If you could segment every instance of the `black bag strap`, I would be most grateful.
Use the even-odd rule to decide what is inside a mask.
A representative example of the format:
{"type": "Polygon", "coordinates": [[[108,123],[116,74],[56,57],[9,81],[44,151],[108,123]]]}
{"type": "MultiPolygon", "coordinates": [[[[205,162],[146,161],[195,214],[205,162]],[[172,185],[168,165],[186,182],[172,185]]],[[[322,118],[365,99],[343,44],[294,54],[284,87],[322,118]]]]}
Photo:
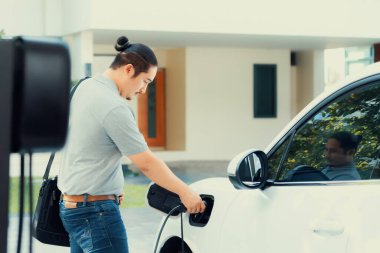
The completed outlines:
{"type": "MultiPolygon", "coordinates": [[[[43,178],[44,181],[48,179],[51,167],[55,156],[55,152],[52,152],[49,159],[45,172],[43,178]]],[[[79,81],[70,91],[69,100],[71,103],[71,100],[75,92],[78,87],[82,82],[91,77],[86,76],[80,80],[79,81]]]]}

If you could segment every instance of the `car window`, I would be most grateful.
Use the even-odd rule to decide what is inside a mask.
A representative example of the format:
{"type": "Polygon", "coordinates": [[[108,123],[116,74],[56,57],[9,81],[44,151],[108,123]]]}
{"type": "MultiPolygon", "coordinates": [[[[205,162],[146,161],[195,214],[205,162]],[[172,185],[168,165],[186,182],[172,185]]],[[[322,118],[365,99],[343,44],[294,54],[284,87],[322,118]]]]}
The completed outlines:
{"type": "Polygon", "coordinates": [[[379,161],[380,145],[379,139],[380,135],[380,112],[380,84],[378,82],[352,91],[340,97],[325,107],[304,124],[273,153],[269,160],[270,170],[277,170],[276,180],[281,181],[313,181],[336,180],[357,180],[380,179],[379,161]],[[359,142],[357,148],[353,148],[345,144],[347,148],[342,147],[345,141],[335,136],[342,134],[359,142]],[[353,162],[349,162],[351,158],[353,162]]]}

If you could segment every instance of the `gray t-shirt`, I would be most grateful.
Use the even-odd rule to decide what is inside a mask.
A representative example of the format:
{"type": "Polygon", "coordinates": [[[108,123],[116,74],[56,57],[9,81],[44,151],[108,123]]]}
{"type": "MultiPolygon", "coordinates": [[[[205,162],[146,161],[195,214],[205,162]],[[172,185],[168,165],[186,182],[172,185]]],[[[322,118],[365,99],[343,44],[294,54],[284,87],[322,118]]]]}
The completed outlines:
{"type": "Polygon", "coordinates": [[[329,179],[334,181],[345,180],[361,180],[360,173],[359,175],[358,171],[353,163],[352,163],[342,166],[334,167],[328,166],[321,171],[329,178],[329,179]]]}
{"type": "Polygon", "coordinates": [[[136,154],[147,150],[148,148],[143,136],[138,129],[134,114],[124,98],[120,97],[116,84],[105,76],[100,75],[83,81],[77,89],[71,101],[70,122],[68,137],[64,148],[58,176],[58,186],[62,193],[73,195],[78,195],[85,194],[96,195],[113,194],[118,195],[123,192],[124,179],[121,167],[121,157],[136,154]]]}

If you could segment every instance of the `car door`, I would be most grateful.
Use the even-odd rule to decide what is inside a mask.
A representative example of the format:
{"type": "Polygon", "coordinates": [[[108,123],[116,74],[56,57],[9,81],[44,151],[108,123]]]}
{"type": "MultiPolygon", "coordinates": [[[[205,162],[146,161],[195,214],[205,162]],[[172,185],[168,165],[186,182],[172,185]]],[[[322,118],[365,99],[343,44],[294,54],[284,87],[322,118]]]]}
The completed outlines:
{"type": "Polygon", "coordinates": [[[222,234],[220,239],[219,252],[250,252],[254,251],[261,252],[330,252],[334,253],[347,252],[354,253],[377,252],[379,248],[376,242],[380,241],[380,220],[377,216],[380,212],[380,168],[379,164],[380,112],[380,84],[379,77],[374,76],[349,85],[327,98],[314,108],[289,130],[268,153],[269,170],[270,179],[266,189],[241,190],[228,212],[228,216],[222,226],[222,234]],[[362,138],[355,153],[353,162],[360,177],[354,180],[330,181],[322,171],[326,168],[326,142],[335,132],[348,132],[362,138]],[[301,176],[290,176],[300,172],[301,176]]]}

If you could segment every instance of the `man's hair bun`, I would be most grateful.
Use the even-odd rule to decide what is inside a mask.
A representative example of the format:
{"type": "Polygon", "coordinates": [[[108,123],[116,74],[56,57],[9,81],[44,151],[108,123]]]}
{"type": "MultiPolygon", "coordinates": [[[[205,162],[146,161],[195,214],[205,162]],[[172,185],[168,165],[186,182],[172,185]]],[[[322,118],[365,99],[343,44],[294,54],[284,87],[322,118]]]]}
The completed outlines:
{"type": "Polygon", "coordinates": [[[361,135],[356,135],[357,141],[358,142],[360,142],[363,138],[363,136],[361,135]]]}
{"type": "Polygon", "coordinates": [[[132,45],[129,42],[128,38],[124,36],[122,36],[118,38],[116,44],[115,43],[115,48],[118,52],[122,52],[124,51],[132,45]]]}

